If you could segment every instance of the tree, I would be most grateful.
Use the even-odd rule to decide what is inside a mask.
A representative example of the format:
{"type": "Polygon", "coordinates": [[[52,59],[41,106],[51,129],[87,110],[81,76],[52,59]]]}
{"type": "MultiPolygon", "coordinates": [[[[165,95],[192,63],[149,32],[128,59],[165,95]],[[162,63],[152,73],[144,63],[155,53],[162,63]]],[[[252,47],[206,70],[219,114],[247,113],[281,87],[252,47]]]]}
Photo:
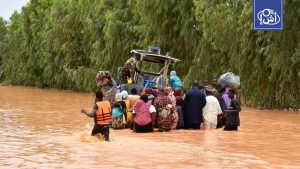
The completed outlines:
{"type": "MultiPolygon", "coordinates": [[[[300,24],[300,1],[292,0],[284,5],[284,30],[280,32],[274,32],[252,31],[252,2],[245,0],[188,0],[184,1],[172,0],[126,0],[52,0],[32,0],[23,7],[20,13],[14,12],[8,24],[0,17],[0,81],[7,84],[58,88],[82,91],[91,91],[95,89],[94,77],[97,70],[108,70],[115,74],[117,67],[122,66],[131,55],[130,50],[138,48],[143,50],[149,45],[156,45],[161,47],[163,55],[167,53],[182,61],[173,67],[184,80],[185,87],[188,88],[193,80],[210,81],[229,71],[239,75],[242,83],[240,93],[246,105],[262,107],[300,107],[300,24]]],[[[156,66],[150,65],[149,69],[156,69],[156,66]]]]}

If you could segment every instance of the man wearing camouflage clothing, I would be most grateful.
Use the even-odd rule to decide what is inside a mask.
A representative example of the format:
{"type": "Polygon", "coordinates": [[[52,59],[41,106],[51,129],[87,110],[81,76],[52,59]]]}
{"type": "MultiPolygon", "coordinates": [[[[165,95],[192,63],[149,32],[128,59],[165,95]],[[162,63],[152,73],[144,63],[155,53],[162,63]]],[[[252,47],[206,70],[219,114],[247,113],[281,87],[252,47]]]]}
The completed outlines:
{"type": "Polygon", "coordinates": [[[125,84],[127,83],[129,78],[133,79],[133,76],[132,78],[131,73],[135,71],[135,67],[137,60],[133,57],[132,57],[128,59],[125,63],[122,69],[120,76],[120,84],[125,84]]]}

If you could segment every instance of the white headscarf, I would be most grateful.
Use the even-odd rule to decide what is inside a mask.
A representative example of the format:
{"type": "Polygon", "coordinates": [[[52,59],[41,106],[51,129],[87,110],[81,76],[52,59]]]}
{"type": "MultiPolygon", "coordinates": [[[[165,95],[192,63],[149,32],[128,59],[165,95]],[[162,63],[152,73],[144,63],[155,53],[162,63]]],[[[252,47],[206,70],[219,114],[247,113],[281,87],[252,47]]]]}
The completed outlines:
{"type": "Polygon", "coordinates": [[[116,101],[122,101],[122,93],[116,93],[115,97],[116,101]]]}
{"type": "Polygon", "coordinates": [[[173,76],[177,75],[176,74],[176,71],[171,71],[170,73],[170,77],[173,76]]]}
{"type": "Polygon", "coordinates": [[[128,92],[124,90],[121,92],[123,99],[126,99],[128,96],[128,92]]]}

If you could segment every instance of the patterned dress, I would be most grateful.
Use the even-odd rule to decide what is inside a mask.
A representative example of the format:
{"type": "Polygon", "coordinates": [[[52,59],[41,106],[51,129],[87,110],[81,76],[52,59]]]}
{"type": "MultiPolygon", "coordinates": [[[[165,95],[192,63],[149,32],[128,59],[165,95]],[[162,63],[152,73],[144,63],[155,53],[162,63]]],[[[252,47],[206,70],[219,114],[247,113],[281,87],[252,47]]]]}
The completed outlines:
{"type": "Polygon", "coordinates": [[[105,86],[101,88],[101,90],[103,93],[104,94],[104,98],[102,99],[107,100],[110,102],[110,103],[112,107],[115,101],[116,89],[115,87],[105,86]]]}
{"type": "Polygon", "coordinates": [[[112,121],[112,128],[115,129],[123,129],[123,115],[116,118],[113,118],[112,121]]]}
{"type": "Polygon", "coordinates": [[[117,104],[119,106],[115,106],[112,111],[112,128],[115,129],[121,129],[125,128],[126,121],[125,116],[126,105],[124,101],[118,101],[113,105],[117,104]]]}
{"type": "Polygon", "coordinates": [[[115,101],[116,89],[116,84],[114,80],[111,76],[111,73],[108,71],[99,71],[96,76],[96,80],[97,90],[102,92],[104,95],[104,100],[108,100],[110,103],[112,107],[115,101]]]}
{"type": "Polygon", "coordinates": [[[162,130],[167,131],[174,129],[176,129],[177,124],[178,120],[178,117],[176,105],[176,100],[171,89],[167,88],[166,90],[165,88],[164,96],[161,96],[155,99],[157,100],[154,101],[154,105],[157,110],[158,114],[157,115],[157,124],[158,128],[162,130]],[[166,117],[162,117],[161,113],[169,103],[171,106],[170,110],[170,114],[166,117]]]}

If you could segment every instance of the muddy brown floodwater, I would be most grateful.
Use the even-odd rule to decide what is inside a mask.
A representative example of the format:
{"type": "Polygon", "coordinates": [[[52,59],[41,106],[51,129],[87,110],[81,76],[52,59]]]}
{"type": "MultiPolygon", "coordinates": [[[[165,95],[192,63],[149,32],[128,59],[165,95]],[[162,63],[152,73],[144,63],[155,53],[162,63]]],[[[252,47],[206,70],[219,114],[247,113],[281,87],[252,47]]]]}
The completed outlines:
{"type": "Polygon", "coordinates": [[[173,168],[300,168],[300,113],[275,111],[266,111],[244,108],[240,114],[241,126],[239,132],[225,132],[220,129],[212,130],[179,130],[163,133],[156,132],[148,134],[139,134],[133,133],[129,130],[111,130],[111,142],[100,141],[90,136],[93,120],[80,113],[80,108],[92,108],[95,95],[65,91],[19,87],[0,87],[0,168],[90,168],[173,168]]]}

